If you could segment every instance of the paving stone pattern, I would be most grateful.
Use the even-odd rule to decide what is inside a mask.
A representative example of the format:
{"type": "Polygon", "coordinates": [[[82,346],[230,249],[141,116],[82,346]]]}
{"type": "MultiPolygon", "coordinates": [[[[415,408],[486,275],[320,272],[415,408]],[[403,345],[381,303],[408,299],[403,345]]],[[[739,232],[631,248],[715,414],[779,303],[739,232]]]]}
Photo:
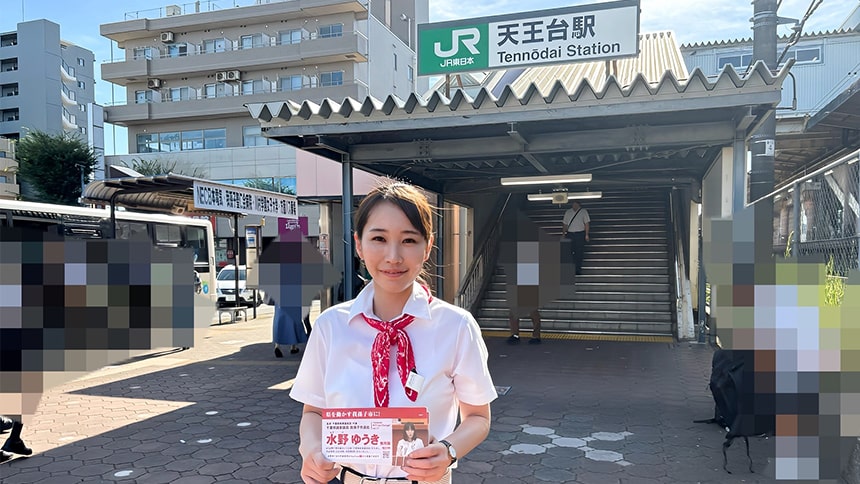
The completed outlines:
{"type": "MultiPolygon", "coordinates": [[[[258,319],[212,327],[203,343],[189,350],[155,353],[104,369],[45,393],[34,421],[25,428],[24,436],[35,455],[0,464],[0,480],[3,484],[100,482],[185,483],[301,482],[297,447],[301,405],[288,398],[288,381],[295,376],[300,356],[288,355],[276,360],[271,343],[271,316],[261,315],[258,319]]],[[[742,440],[729,449],[730,476],[722,470],[721,444],[725,433],[715,425],[696,424],[691,421],[713,415],[713,401],[706,388],[711,357],[710,348],[690,344],[620,343],[544,339],[543,345],[507,346],[503,338],[489,338],[490,366],[496,385],[512,387],[494,403],[490,438],[462,460],[453,477],[456,483],[700,483],[773,482],[772,439],[750,439],[755,474],[749,474],[742,440]]]]}

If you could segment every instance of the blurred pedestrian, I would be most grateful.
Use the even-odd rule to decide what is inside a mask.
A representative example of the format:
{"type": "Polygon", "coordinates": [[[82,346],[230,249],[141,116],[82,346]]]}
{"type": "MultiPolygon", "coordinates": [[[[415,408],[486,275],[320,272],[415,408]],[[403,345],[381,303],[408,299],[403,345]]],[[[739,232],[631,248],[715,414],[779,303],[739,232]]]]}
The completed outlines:
{"type": "Polygon", "coordinates": [[[21,432],[23,428],[23,423],[16,421],[5,416],[0,415],[0,431],[4,432],[11,429],[11,433],[0,450],[0,462],[6,461],[12,458],[14,454],[30,456],[33,450],[26,446],[21,437],[21,432]]]}

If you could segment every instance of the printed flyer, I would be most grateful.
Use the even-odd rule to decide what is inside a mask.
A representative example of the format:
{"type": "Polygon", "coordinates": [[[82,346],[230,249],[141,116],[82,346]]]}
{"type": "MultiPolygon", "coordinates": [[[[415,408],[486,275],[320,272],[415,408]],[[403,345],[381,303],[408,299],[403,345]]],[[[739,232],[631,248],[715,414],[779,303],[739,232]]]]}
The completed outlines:
{"type": "Polygon", "coordinates": [[[350,408],[324,409],[322,415],[322,450],[325,457],[333,462],[376,464],[400,466],[408,454],[414,450],[423,447],[429,442],[428,415],[427,409],[423,407],[384,407],[380,408],[350,408]]]}

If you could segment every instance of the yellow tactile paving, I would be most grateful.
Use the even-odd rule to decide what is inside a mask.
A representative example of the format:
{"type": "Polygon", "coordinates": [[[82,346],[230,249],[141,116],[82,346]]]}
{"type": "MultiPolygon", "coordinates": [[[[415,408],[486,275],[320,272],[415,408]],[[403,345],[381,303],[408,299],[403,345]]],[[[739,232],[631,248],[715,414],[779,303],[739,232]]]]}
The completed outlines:
{"type": "MultiPolygon", "coordinates": [[[[541,339],[565,340],[603,341],[626,342],[661,343],[674,343],[674,338],[670,336],[648,335],[627,335],[576,333],[541,333],[541,339]]],[[[482,330],[482,334],[487,337],[507,337],[511,334],[506,331],[498,330],[482,330]]],[[[531,337],[531,331],[525,331],[520,333],[520,337],[525,340],[531,337]]]]}

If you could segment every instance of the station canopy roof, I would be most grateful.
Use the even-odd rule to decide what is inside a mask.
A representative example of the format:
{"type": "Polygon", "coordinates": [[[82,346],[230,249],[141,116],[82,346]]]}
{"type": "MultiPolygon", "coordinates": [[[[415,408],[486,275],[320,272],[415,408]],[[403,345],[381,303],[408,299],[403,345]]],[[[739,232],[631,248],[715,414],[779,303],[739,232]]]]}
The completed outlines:
{"type": "Polygon", "coordinates": [[[724,147],[748,136],[781,100],[781,86],[792,63],[773,74],[760,61],[742,77],[729,66],[711,79],[697,69],[682,79],[669,69],[656,81],[639,73],[627,84],[610,75],[596,87],[586,78],[573,85],[558,81],[541,89],[533,83],[519,92],[507,84],[500,90],[480,89],[473,95],[459,89],[449,98],[437,91],[426,98],[413,94],[404,100],[397,97],[334,100],[325,98],[321,103],[286,101],[247,104],[250,114],[259,121],[266,136],[337,161],[347,158],[363,170],[408,181],[447,196],[459,193],[497,190],[502,177],[592,173],[591,189],[643,186],[671,186],[684,179],[699,180],[724,147]]]}
{"type": "Polygon", "coordinates": [[[860,81],[853,79],[847,79],[843,85],[834,88],[836,95],[822,107],[811,113],[799,113],[785,112],[777,119],[775,171],[777,185],[786,184],[854,151],[860,146],[860,81]]]}

